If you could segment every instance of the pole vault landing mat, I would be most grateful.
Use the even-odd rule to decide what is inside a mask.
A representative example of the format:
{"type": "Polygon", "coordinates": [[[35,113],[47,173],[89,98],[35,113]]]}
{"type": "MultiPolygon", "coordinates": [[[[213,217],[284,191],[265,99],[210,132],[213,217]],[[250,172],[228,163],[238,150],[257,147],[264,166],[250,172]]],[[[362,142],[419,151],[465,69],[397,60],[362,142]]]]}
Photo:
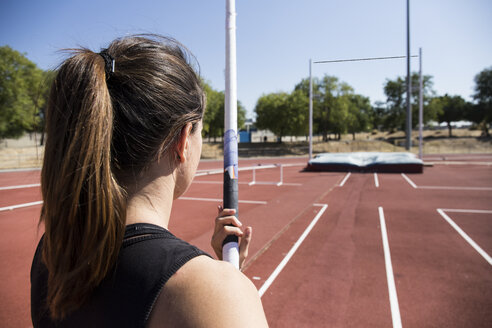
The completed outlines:
{"type": "Polygon", "coordinates": [[[320,171],[343,172],[370,172],[393,173],[423,173],[423,161],[411,153],[401,152],[386,153],[382,152],[355,152],[353,153],[322,153],[317,155],[309,161],[305,171],[320,171]]]}

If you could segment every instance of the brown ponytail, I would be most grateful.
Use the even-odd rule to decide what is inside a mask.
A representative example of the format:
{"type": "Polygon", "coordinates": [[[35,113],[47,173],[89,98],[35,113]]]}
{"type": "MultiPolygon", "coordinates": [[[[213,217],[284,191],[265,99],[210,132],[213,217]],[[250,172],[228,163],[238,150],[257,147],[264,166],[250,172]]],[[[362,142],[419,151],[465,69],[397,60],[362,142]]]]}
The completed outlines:
{"type": "Polygon", "coordinates": [[[111,148],[113,115],[111,102],[105,79],[104,61],[102,57],[87,50],[82,50],[62,65],[52,87],[47,124],[47,141],[42,174],[42,190],[44,203],[42,219],[45,225],[43,257],[49,272],[48,289],[48,302],[53,318],[60,318],[83,303],[87,296],[104,278],[116,259],[124,232],[124,221],[125,211],[123,191],[114,178],[111,171],[111,148]]]}
{"type": "Polygon", "coordinates": [[[46,117],[47,139],[41,179],[41,185],[44,202],[41,219],[45,226],[43,250],[43,259],[49,272],[47,302],[52,317],[56,319],[62,318],[82,305],[115,265],[124,233],[126,206],[126,188],[154,161],[167,151],[177,139],[183,126],[190,122],[195,123],[202,119],[205,101],[199,78],[189,63],[190,56],[183,47],[173,40],[157,36],[133,36],[114,41],[105,52],[115,59],[115,71],[108,77],[105,73],[105,61],[102,56],[87,49],[75,50],[74,55],[62,64],[53,83],[48,103],[46,117]]]}

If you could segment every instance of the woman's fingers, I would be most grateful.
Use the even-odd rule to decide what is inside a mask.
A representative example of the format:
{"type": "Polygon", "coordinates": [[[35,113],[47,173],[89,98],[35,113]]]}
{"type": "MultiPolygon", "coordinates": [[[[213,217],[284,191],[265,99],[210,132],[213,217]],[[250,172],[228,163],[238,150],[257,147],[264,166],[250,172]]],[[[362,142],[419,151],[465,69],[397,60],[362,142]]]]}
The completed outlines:
{"type": "Polygon", "coordinates": [[[223,217],[217,217],[215,223],[215,231],[221,230],[223,226],[231,225],[232,226],[238,227],[242,227],[242,223],[234,216],[227,216],[223,217]]]}
{"type": "Polygon", "coordinates": [[[242,224],[234,215],[236,211],[233,209],[224,209],[219,204],[218,209],[218,215],[215,220],[215,226],[214,233],[212,237],[211,244],[219,260],[222,260],[222,244],[225,238],[229,235],[235,235],[242,238],[241,239],[239,247],[240,267],[242,267],[247,257],[252,235],[252,227],[247,227],[244,231],[241,230],[242,224]]]}
{"type": "Polygon", "coordinates": [[[229,235],[235,235],[239,237],[243,236],[243,233],[241,229],[237,227],[231,226],[223,226],[223,228],[213,234],[211,242],[211,246],[212,246],[217,256],[221,261],[222,259],[222,244],[225,238],[229,235]]]}
{"type": "Polygon", "coordinates": [[[242,268],[246,259],[248,255],[249,246],[251,241],[252,235],[252,227],[247,227],[244,232],[239,246],[239,258],[240,268],[242,268]]]}

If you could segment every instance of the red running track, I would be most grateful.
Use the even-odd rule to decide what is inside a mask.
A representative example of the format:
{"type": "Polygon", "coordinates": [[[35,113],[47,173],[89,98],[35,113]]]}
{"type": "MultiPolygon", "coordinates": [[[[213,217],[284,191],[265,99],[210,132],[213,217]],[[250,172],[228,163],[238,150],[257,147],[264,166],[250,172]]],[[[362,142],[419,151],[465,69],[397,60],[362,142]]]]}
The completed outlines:
{"type": "MultiPolygon", "coordinates": [[[[263,293],[262,299],[270,327],[387,327],[399,322],[406,327],[492,327],[492,265],[486,258],[492,254],[492,165],[492,158],[483,155],[466,163],[466,155],[447,160],[434,161],[434,167],[426,167],[421,175],[405,175],[416,187],[415,189],[401,174],[352,174],[321,172],[301,172],[302,166],[284,166],[284,185],[265,184],[247,185],[252,179],[252,171],[240,171],[240,201],[239,216],[244,224],[253,226],[254,232],[250,255],[244,272],[263,293]],[[391,306],[389,287],[381,223],[385,223],[395,289],[397,314],[391,306]],[[287,255],[292,256],[265,291],[264,284],[287,255]],[[483,251],[481,255],[440,213],[448,217],[483,251]],[[310,224],[312,228],[294,254],[289,252],[310,224]],[[380,218],[379,206],[384,214],[384,222],[380,218]],[[320,219],[312,226],[314,218],[320,219]]],[[[42,232],[37,229],[40,205],[0,212],[0,257],[2,265],[0,269],[0,327],[29,327],[29,269],[35,246],[42,232]]],[[[209,242],[221,193],[222,175],[198,176],[184,197],[175,203],[169,229],[178,236],[212,253],[209,242]]],[[[0,191],[0,207],[40,200],[39,187],[0,191]]],[[[0,187],[35,183],[39,182],[39,171],[0,173],[0,187]]],[[[244,168],[261,163],[305,164],[306,160],[297,158],[240,161],[240,167],[244,168]]],[[[256,182],[278,182],[280,168],[256,170],[256,182]]],[[[198,170],[220,169],[221,162],[204,160],[198,170]]]]}

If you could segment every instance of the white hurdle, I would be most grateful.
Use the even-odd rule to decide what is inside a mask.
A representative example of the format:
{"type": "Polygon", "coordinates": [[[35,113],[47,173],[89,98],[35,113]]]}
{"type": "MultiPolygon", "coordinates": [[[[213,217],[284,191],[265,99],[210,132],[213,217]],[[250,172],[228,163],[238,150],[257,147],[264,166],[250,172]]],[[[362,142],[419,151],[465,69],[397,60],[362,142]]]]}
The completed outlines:
{"type": "MultiPolygon", "coordinates": [[[[279,167],[280,169],[280,181],[278,182],[270,182],[256,181],[256,171],[257,167],[253,167],[252,169],[253,173],[252,181],[248,183],[249,186],[256,185],[254,184],[270,185],[274,185],[279,186],[283,185],[283,165],[281,164],[274,164],[275,167],[279,167]]],[[[263,169],[266,167],[258,167],[258,169],[263,169]]]]}

